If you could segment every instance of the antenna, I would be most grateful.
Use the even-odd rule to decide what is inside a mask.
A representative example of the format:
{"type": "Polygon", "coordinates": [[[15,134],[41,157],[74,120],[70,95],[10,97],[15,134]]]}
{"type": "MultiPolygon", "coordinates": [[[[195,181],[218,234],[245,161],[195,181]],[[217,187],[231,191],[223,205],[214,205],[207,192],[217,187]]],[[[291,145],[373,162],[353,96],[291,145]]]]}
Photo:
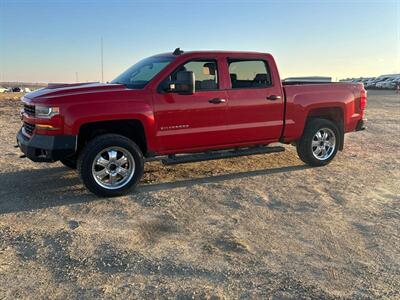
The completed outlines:
{"type": "Polygon", "coordinates": [[[103,37],[101,37],[101,82],[104,82],[104,78],[103,65],[103,37]]]}
{"type": "Polygon", "coordinates": [[[177,56],[182,54],[185,52],[183,51],[182,51],[179,47],[175,49],[173,53],[173,55],[177,56]]]}

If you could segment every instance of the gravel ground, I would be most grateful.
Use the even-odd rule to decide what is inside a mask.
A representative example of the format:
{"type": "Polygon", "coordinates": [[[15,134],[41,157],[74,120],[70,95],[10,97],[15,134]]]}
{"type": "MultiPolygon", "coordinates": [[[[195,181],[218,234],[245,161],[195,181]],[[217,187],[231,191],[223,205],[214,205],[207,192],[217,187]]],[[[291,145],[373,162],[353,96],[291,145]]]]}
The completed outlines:
{"type": "Polygon", "coordinates": [[[368,108],[369,127],[367,131],[346,135],[345,148],[328,167],[309,168],[298,159],[294,148],[290,146],[282,153],[166,167],[157,162],[147,164],[142,184],[137,191],[123,197],[100,200],[85,190],[74,171],[68,170],[59,163],[39,165],[19,157],[20,151],[12,147],[15,143],[15,135],[20,125],[18,114],[21,104],[14,100],[0,100],[0,182],[0,299],[32,298],[79,299],[98,297],[125,298],[228,299],[232,298],[295,299],[379,299],[400,299],[400,217],[399,192],[400,166],[399,143],[400,96],[390,91],[370,91],[368,108]]]}

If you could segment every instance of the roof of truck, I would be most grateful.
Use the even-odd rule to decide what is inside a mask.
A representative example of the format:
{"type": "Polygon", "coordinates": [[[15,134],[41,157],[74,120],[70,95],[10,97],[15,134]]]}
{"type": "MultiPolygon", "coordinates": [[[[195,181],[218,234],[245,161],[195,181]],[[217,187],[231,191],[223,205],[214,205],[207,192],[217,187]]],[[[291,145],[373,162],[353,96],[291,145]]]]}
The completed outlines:
{"type": "Polygon", "coordinates": [[[174,50],[176,51],[164,53],[162,53],[155,56],[169,56],[178,57],[183,55],[187,56],[194,55],[271,55],[268,53],[266,53],[254,51],[237,51],[217,50],[203,50],[187,51],[183,51],[178,48],[174,50]]]}

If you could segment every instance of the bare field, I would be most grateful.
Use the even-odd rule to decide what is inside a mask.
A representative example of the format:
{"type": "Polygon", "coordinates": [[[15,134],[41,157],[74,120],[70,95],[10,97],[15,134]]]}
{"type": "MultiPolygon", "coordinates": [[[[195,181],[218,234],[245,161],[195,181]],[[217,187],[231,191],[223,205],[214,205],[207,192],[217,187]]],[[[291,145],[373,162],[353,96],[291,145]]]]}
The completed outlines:
{"type": "Polygon", "coordinates": [[[32,298],[79,299],[98,297],[111,298],[242,299],[400,299],[400,165],[399,144],[400,96],[391,91],[370,91],[368,101],[369,127],[367,131],[346,135],[345,148],[330,165],[320,168],[309,168],[298,159],[294,148],[290,146],[282,153],[166,167],[156,162],[147,164],[142,184],[137,191],[123,197],[100,200],[85,190],[74,171],[68,170],[60,164],[38,164],[19,158],[20,152],[13,147],[20,124],[18,112],[22,106],[19,101],[4,99],[0,101],[0,183],[0,299],[32,298]]]}
{"type": "Polygon", "coordinates": [[[0,101],[13,100],[18,100],[25,94],[23,93],[19,93],[15,92],[17,93],[0,93],[0,101]]]}

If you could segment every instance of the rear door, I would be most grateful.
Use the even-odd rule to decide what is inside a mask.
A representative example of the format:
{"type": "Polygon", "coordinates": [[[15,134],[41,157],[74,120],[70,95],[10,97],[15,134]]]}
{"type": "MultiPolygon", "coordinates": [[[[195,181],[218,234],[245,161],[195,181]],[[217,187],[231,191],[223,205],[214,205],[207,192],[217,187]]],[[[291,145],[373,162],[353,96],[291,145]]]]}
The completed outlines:
{"type": "Polygon", "coordinates": [[[227,90],[228,98],[227,118],[229,135],[232,143],[251,142],[275,141],[280,138],[283,125],[284,103],[284,99],[278,74],[272,74],[270,70],[276,70],[275,63],[271,67],[266,59],[258,58],[244,58],[236,57],[234,58],[228,58],[226,62],[228,66],[231,87],[227,90]]]}
{"type": "Polygon", "coordinates": [[[220,89],[220,74],[218,66],[218,61],[214,58],[205,58],[193,59],[187,61],[182,64],[173,72],[168,76],[173,78],[178,71],[193,71],[195,75],[196,85],[194,94],[190,95],[180,94],[171,92],[167,93],[156,93],[154,97],[155,118],[157,122],[157,138],[163,151],[176,153],[188,150],[206,148],[226,143],[228,139],[226,135],[226,128],[227,122],[226,118],[227,98],[226,91],[220,89]]]}

